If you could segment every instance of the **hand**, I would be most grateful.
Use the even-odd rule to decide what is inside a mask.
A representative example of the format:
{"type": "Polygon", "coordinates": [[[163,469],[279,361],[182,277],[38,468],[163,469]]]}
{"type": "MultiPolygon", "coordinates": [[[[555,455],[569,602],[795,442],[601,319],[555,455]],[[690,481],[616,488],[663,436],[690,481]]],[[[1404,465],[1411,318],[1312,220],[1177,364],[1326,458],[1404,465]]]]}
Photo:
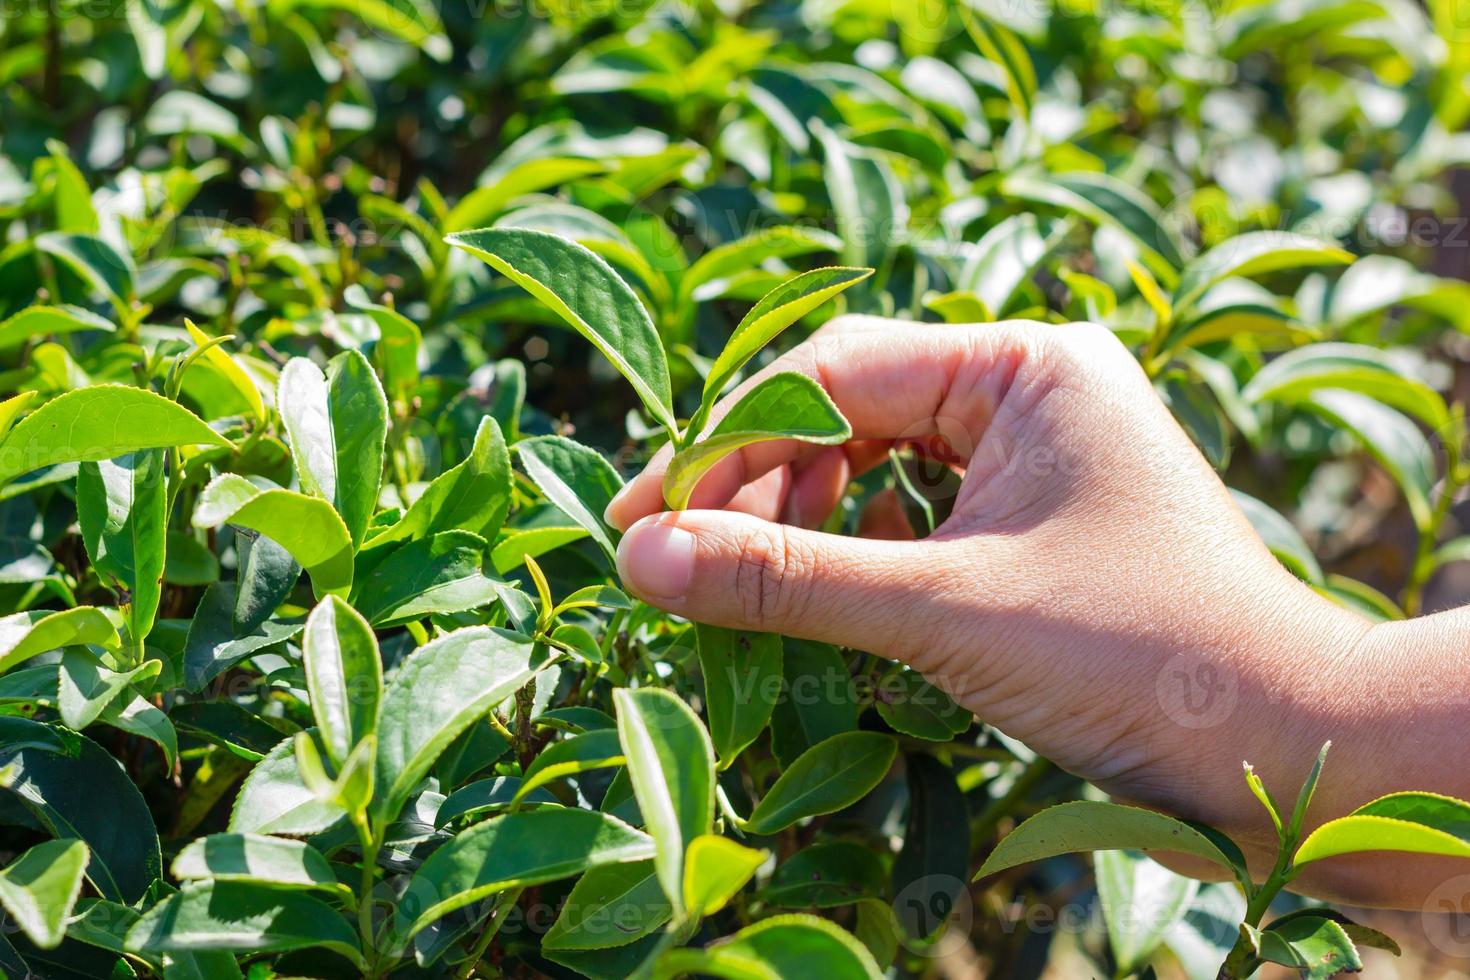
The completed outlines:
{"type": "MultiPolygon", "coordinates": [[[[967,326],[928,325],[847,316],[832,323],[767,369],[803,372],[823,385],[852,425],[854,441],[836,448],[787,441],[756,444],[722,461],[697,488],[690,511],[662,514],[660,484],[670,453],[662,450],[607,509],[609,523],[627,530],[617,553],[622,580],[642,599],[680,616],[717,625],[782,633],[866,650],[910,664],[984,720],[1114,794],[1211,823],[1262,848],[1255,859],[1269,861],[1275,838],[1239,773],[1243,757],[1256,764],[1278,795],[1290,799],[1324,738],[1350,738],[1357,720],[1306,698],[1299,683],[1361,647],[1371,629],[1366,621],[1319,596],[1285,570],[1265,548],[1218,478],[1169,413],[1130,353],[1104,327],[1015,322],[967,326]],[[917,442],[964,467],[950,519],[924,540],[855,539],[816,531],[856,472],[879,461],[894,442],[917,442]]],[[[1331,766],[1312,816],[1323,821],[1369,798],[1342,773],[1356,762],[1331,766]]]]}

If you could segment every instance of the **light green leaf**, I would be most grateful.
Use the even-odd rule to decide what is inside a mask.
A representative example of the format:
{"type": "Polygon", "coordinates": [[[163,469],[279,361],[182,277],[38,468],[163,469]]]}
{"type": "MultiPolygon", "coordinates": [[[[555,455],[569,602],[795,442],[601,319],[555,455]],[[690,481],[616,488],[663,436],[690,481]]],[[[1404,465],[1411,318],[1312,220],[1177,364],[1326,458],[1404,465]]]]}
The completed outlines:
{"type": "Polygon", "coordinates": [[[689,707],[671,692],[657,688],[619,689],[613,692],[620,741],[636,799],[656,847],[655,862],[659,881],[676,913],[683,914],[683,868],[685,851],[692,840],[711,831],[714,817],[715,774],[713,750],[707,732],[689,707]]]}
{"type": "Polygon", "coordinates": [[[256,420],[261,423],[267,422],[268,416],[259,388],[235,359],[198,328],[192,321],[185,319],[184,324],[191,339],[202,352],[201,359],[216,369],[245,400],[256,420]]]}
{"type": "Polygon", "coordinates": [[[466,230],[485,226],[496,218],[514,198],[607,171],[607,165],[604,161],[569,157],[545,157],[526,161],[489,182],[473,189],[462,198],[444,219],[443,225],[445,232],[473,234],[466,230]]]}
{"type": "Polygon", "coordinates": [[[1139,971],[1146,965],[1167,934],[1188,910],[1199,888],[1197,881],[1174,873],[1151,859],[1125,850],[1096,851],[1094,858],[1097,887],[1107,929],[1110,947],[1120,973],[1129,974],[1139,971]]]}
{"type": "Polygon", "coordinates": [[[1341,389],[1366,395],[1418,419],[1435,432],[1448,432],[1449,412],[1442,396],[1424,383],[1401,372],[1385,352],[1365,345],[1338,343],[1322,343],[1299,348],[1277,357],[1259,370],[1241,390],[1242,397],[1251,402],[1274,401],[1293,402],[1302,400],[1322,389],[1341,389]]]}
{"type": "Polygon", "coordinates": [[[793,372],[781,372],[764,379],[745,393],[700,442],[678,452],[670,462],[663,481],[664,498],[672,509],[685,509],[700,479],[724,457],[746,446],[765,441],[788,439],[823,445],[837,445],[851,437],[851,428],[823,388],[807,376],[793,372]]]}
{"type": "Polygon", "coordinates": [[[379,337],[374,348],[374,354],[383,371],[387,388],[399,397],[406,397],[417,387],[419,379],[418,359],[423,337],[417,325],[396,310],[388,306],[372,302],[363,288],[355,284],[344,291],[344,299],[351,306],[366,313],[378,327],[379,337]]]}
{"type": "Polygon", "coordinates": [[[294,357],[281,371],[277,387],[276,404],[295,466],[297,478],[303,493],[331,502],[335,499],[337,484],[337,458],[326,377],[308,357],[294,357]]]}
{"type": "Polygon", "coordinates": [[[1245,515],[1271,552],[1294,574],[1310,583],[1321,583],[1325,577],[1315,556],[1299,532],[1286,518],[1264,503],[1239,491],[1231,489],[1232,499],[1245,515]]]}
{"type": "Polygon", "coordinates": [[[334,454],[335,490],[331,498],[350,534],[354,547],[361,544],[368,524],[376,508],[383,472],[388,424],[388,405],[381,385],[370,364],[360,351],[350,350],[330,364],[327,396],[334,454]]]}
{"type": "Polygon", "coordinates": [[[517,803],[535,790],[557,779],[594,769],[623,765],[625,760],[616,730],[599,728],[552,744],[543,749],[523,772],[521,785],[516,791],[513,803],[517,803]]]}
{"type": "Polygon", "coordinates": [[[446,241],[482,259],[555,312],[603,353],[634,387],[654,420],[672,433],[676,430],[667,362],[660,338],[647,312],[630,287],[604,260],[580,245],[555,235],[523,229],[498,228],[450,234],[446,241]]]}
{"type": "Polygon", "coordinates": [[[466,531],[446,531],[402,545],[381,561],[359,585],[355,603],[375,626],[387,626],[436,613],[455,613],[487,605],[496,600],[503,584],[485,575],[481,568],[486,548],[483,538],[466,531]]]}
{"type": "Polygon", "coordinates": [[[1098,801],[1074,801],[1049,808],[1026,820],[1004,838],[986,860],[976,875],[976,880],[1009,868],[1061,854],[1103,850],[1128,849],[1146,852],[1166,852],[1195,856],[1235,872],[1237,864],[1212,839],[1188,823],[1142,808],[1098,801]]]}
{"type": "Polygon", "coordinates": [[[426,537],[442,531],[461,529],[469,531],[487,540],[493,540],[508,512],[511,489],[511,474],[509,456],[500,426],[493,417],[485,416],[480,422],[470,452],[464,461],[434,479],[395,524],[368,536],[367,547],[372,548],[395,542],[426,537]]]}
{"type": "Polygon", "coordinates": [[[64,462],[94,462],[145,449],[192,445],[210,445],[230,448],[232,444],[187,409],[149,390],[105,383],[61,394],[18,422],[0,442],[0,485],[34,470],[64,462]]]}
{"type": "Polygon", "coordinates": [[[1023,285],[1031,280],[1037,269],[1060,243],[1068,227],[1066,223],[1041,219],[1029,212],[1005,218],[984,234],[975,244],[959,275],[956,285],[958,290],[974,294],[989,312],[984,321],[1004,315],[1023,285]]]}
{"type": "Polygon", "coordinates": [[[1170,270],[1179,268],[1184,262],[1179,244],[1165,225],[1162,213],[1147,196],[1133,186],[1105,173],[1081,171],[1052,174],[1020,171],[1006,176],[1001,183],[1001,193],[1025,201],[1049,205],[1077,215],[1094,224],[1111,226],[1123,232],[1150,256],[1170,270]]]}
{"type": "Polygon", "coordinates": [[[79,731],[94,722],[113,701],[133,684],[140,684],[158,675],[162,666],[161,660],[149,660],[130,670],[116,671],[105,666],[86,648],[71,648],[63,653],[59,674],[58,707],[65,725],[79,731]]]}
{"type": "Polygon", "coordinates": [[[335,765],[342,767],[355,744],[376,731],[379,705],[383,694],[382,666],[376,638],[366,619],[338,596],[327,596],[308,616],[302,641],[303,661],[311,709],[329,756],[335,765]]]}
{"type": "Polygon", "coordinates": [[[255,954],[316,947],[342,954],[360,968],[365,968],[355,931],[337,911],[322,901],[302,893],[244,881],[206,881],[187,883],[178,893],[153,906],[127,933],[125,948],[136,953],[158,953],[221,950],[255,954]]]}
{"type": "Polygon", "coordinates": [[[1421,530],[1427,529],[1432,518],[1431,498],[1436,477],[1434,452],[1418,427],[1408,418],[1366,394],[1338,389],[1315,390],[1301,405],[1352,433],[1400,487],[1415,523],[1421,530]]]}
{"type": "Polygon", "coordinates": [[[610,561],[615,560],[616,532],[601,518],[607,506],[622,486],[622,480],[610,463],[594,450],[562,437],[544,436],[523,440],[515,445],[516,451],[527,474],[551,503],[582,528],[601,546],[610,561]]]}
{"type": "Polygon", "coordinates": [[[1173,306],[1177,317],[1190,308],[1214,285],[1228,277],[1248,278],[1286,269],[1350,264],[1353,260],[1351,253],[1322,240],[1294,233],[1274,231],[1258,231],[1244,234],[1221,242],[1185,266],[1173,295],[1173,306]]]}
{"type": "Polygon", "coordinates": [[[1364,851],[1394,851],[1470,857],[1470,803],[1430,793],[1410,792],[1391,794],[1366,804],[1347,816],[1323,823],[1303,840],[1294,857],[1294,865],[1299,866],[1328,857],[1364,851]]]}
{"type": "Polygon", "coordinates": [[[56,306],[36,305],[21,310],[0,323],[0,350],[10,350],[32,339],[60,334],[91,330],[112,333],[117,329],[112,322],[83,308],[69,305],[56,306]]]}
{"type": "Polygon", "coordinates": [[[710,834],[700,836],[691,841],[685,854],[684,885],[684,906],[688,915],[701,919],[720,910],[740,891],[771,854],[767,851],[748,848],[720,835],[710,834]]]}
{"type": "Polygon", "coordinates": [[[773,834],[805,818],[835,812],[858,801],[876,786],[888,772],[896,754],[896,744],[890,736],[873,732],[851,732],[833,736],[817,744],[797,758],[781,775],[753,810],[743,829],[758,835],[773,834]]]}
{"type": "Polygon", "coordinates": [[[702,301],[720,293],[723,281],[760,267],[772,259],[793,257],[820,251],[839,251],[842,247],[842,241],[826,231],[794,225],[763,229],[752,234],[713,247],[691,265],[680,281],[680,294],[684,301],[702,301]]]}
{"type": "Polygon", "coordinates": [[[555,657],[536,647],[527,637],[488,627],[471,627],[450,632],[414,651],[393,674],[384,696],[379,723],[376,814],[384,821],[396,816],[409,795],[425,777],[433,763],[454,738],[551,663],[555,657]]]}
{"type": "Polygon", "coordinates": [[[570,808],[500,815],[462,832],[433,852],[419,867],[398,902],[387,945],[390,951],[398,953],[415,933],[447,913],[498,892],[569,877],[596,866],[646,860],[654,852],[650,837],[603,813],[570,808]]]}
{"type": "Polygon", "coordinates": [[[30,658],[53,649],[86,644],[95,644],[115,649],[119,642],[116,629],[104,613],[95,607],[84,606],[64,611],[32,610],[0,618],[0,673],[30,658]]]}
{"type": "Polygon", "coordinates": [[[884,157],[847,141],[815,119],[811,127],[822,143],[824,180],[843,245],[842,258],[850,266],[879,268],[887,261],[899,236],[907,230],[908,210],[900,183],[884,157]]]}
{"type": "Polygon", "coordinates": [[[625,946],[651,933],[670,918],[672,911],[659,883],[652,859],[641,861],[602,865],[589,869],[573,887],[563,904],[562,911],[542,938],[542,948],[548,950],[594,950],[625,946]]]}
{"type": "Polygon", "coordinates": [[[80,891],[89,857],[88,847],[81,840],[52,840],[33,846],[0,872],[0,906],[33,943],[44,950],[54,948],[60,944],[66,932],[66,925],[80,891]]]}
{"type": "Polygon", "coordinates": [[[257,834],[217,833],[194,839],[181,850],[171,867],[174,877],[180,879],[240,880],[286,888],[317,889],[340,892],[345,890],[334,874],[325,857],[306,842],[257,834]]]}
{"type": "Polygon", "coordinates": [[[1342,973],[1357,973],[1363,969],[1363,963],[1351,938],[1339,923],[1326,916],[1301,916],[1274,923],[1256,934],[1261,959],[1297,969],[1304,980],[1326,980],[1342,973]]]}
{"type": "Polygon", "coordinates": [[[782,638],[775,634],[752,633],[699,624],[696,628],[700,666],[704,681],[705,705],[709,720],[710,736],[722,769],[727,768],[745,747],[756,739],[769,722],[781,690],[782,638]]]}
{"type": "Polygon", "coordinates": [[[883,975],[867,948],[831,921],[810,915],[781,915],[762,920],[702,950],[686,948],[670,950],[661,957],[654,974],[660,980],[690,975],[710,976],[736,980],[796,977],[820,977],[824,980],[879,980],[883,975]]]}
{"type": "Polygon", "coordinates": [[[318,595],[345,594],[352,583],[353,573],[352,541],[342,520],[327,501],[285,489],[259,486],[237,474],[227,473],[214,478],[200,494],[192,520],[194,527],[209,528],[230,524],[259,532],[282,546],[311,576],[314,589],[318,595]]]}
{"type": "Polygon", "coordinates": [[[116,459],[83,463],[79,466],[76,487],[77,516],[84,544],[98,575],[118,589],[134,646],[139,648],[152,629],[160,600],[166,552],[167,486],[165,456],[163,450],[146,450],[122,455],[116,459]]]}
{"type": "Polygon", "coordinates": [[[338,806],[321,801],[306,785],[298,771],[292,737],[287,737],[274,746],[246,777],[236,798],[228,825],[229,832],[243,833],[306,835],[324,830],[346,816],[346,811],[338,806]]]}
{"type": "Polygon", "coordinates": [[[872,275],[872,269],[830,267],[810,271],[788,280],[769,292],[742,318],[713,364],[704,382],[700,417],[704,418],[720,393],[745,363],[785,329],[848,288],[872,275]]]}

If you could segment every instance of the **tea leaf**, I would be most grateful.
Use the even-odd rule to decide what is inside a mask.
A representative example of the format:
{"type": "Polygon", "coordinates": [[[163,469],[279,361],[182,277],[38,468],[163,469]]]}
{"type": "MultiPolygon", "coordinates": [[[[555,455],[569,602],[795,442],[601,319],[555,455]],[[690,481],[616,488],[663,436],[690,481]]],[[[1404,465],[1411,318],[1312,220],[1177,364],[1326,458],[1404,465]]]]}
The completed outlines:
{"type": "Polygon", "coordinates": [[[365,547],[371,549],[396,542],[427,537],[442,531],[465,530],[492,541],[508,513],[511,489],[511,470],[505,440],[495,419],[487,416],[481,419],[471,449],[463,462],[434,478],[397,522],[375,533],[369,531],[365,547]]]}
{"type": "Polygon", "coordinates": [[[573,887],[563,904],[562,911],[541,940],[544,950],[594,950],[625,946],[651,933],[670,918],[672,911],[659,883],[652,860],[602,865],[589,869],[573,887]]]}
{"type": "Polygon", "coordinates": [[[450,632],[414,651],[393,674],[383,698],[378,727],[377,789],[374,811],[379,819],[392,819],[449,743],[491,708],[511,695],[555,659],[523,636],[487,627],[471,627],[450,632]]]}
{"type": "Polygon", "coordinates": [[[872,275],[872,269],[834,267],[813,270],[788,280],[766,294],[738,324],[710,369],[704,383],[700,417],[705,417],[719,394],[746,362],[789,326],[848,288],[872,275]]]}
{"type": "Polygon", "coordinates": [[[165,460],[162,450],[148,450],[121,455],[117,459],[82,463],[78,470],[76,489],[78,521],[87,553],[99,575],[121,591],[132,643],[139,648],[153,627],[160,600],[165,563],[167,514],[165,460]]]}
{"type": "Polygon", "coordinates": [[[483,539],[466,531],[446,531],[402,545],[381,561],[359,585],[355,603],[375,626],[383,627],[435,613],[456,613],[493,603],[499,595],[499,584],[481,571],[486,547],[483,539]]]}
{"type": "Polygon", "coordinates": [[[40,610],[17,613],[0,619],[0,673],[30,658],[53,649],[84,644],[94,644],[115,648],[119,643],[116,629],[104,613],[95,607],[85,606],[59,612],[40,610]]]}
{"type": "Polygon", "coordinates": [[[768,918],[702,950],[676,949],[665,953],[660,960],[660,975],[673,977],[689,974],[696,974],[735,978],[755,975],[775,977],[819,975],[828,980],[878,980],[883,976],[866,947],[830,921],[809,915],[782,915],[768,918]]]}
{"type": "Polygon", "coordinates": [[[1226,240],[1184,266],[1173,295],[1173,306],[1177,315],[1190,308],[1214,285],[1229,277],[1248,278],[1286,269],[1350,264],[1354,256],[1339,247],[1305,235],[1272,231],[1248,232],[1226,240]]]}
{"type": "Polygon", "coordinates": [[[454,233],[446,237],[447,242],[480,258],[550,308],[599,349],[632,384],[655,421],[672,432],[676,430],[667,362],[661,341],[646,310],[629,287],[606,262],[582,246],[554,235],[523,229],[501,228],[454,233]]]}
{"type": "Polygon", "coordinates": [[[1363,964],[1354,944],[1340,924],[1325,917],[1299,917],[1273,924],[1257,934],[1261,959],[1295,968],[1305,980],[1325,980],[1344,972],[1356,973],[1362,970],[1363,964]]]}
{"type": "Polygon", "coordinates": [[[149,909],[125,937],[127,950],[138,953],[190,952],[197,950],[223,950],[247,953],[259,953],[318,947],[339,953],[361,968],[365,966],[354,930],[330,905],[302,893],[244,881],[206,881],[188,883],[177,893],[149,909]]]}
{"type": "Polygon", "coordinates": [[[30,940],[43,949],[53,949],[60,944],[66,932],[66,925],[81,888],[89,856],[87,846],[79,840],[57,840],[44,842],[29,848],[0,872],[0,906],[30,940]]]}
{"type": "Polygon", "coordinates": [[[15,424],[0,442],[0,485],[31,471],[63,462],[95,462],[146,449],[194,445],[232,446],[227,440],[182,406],[148,390],[104,383],[59,395],[15,424]]]}
{"type": "Polygon", "coordinates": [[[683,914],[683,884],[685,852],[692,839],[710,832],[713,824],[715,784],[714,755],[707,732],[689,707],[670,692],[655,688],[614,690],[613,697],[617,712],[617,729],[633,791],[656,849],[654,857],[658,879],[676,914],[683,914]]]}
{"type": "Polygon", "coordinates": [[[192,519],[194,527],[209,528],[230,524],[256,531],[269,537],[283,547],[311,576],[314,589],[319,595],[344,594],[351,585],[353,576],[352,543],[346,527],[331,505],[322,499],[275,487],[262,487],[236,474],[227,473],[215,478],[200,495],[192,519]]]}
{"type": "Polygon", "coordinates": [[[1322,343],[1300,348],[1275,359],[1260,370],[1241,390],[1241,396],[1250,402],[1273,401],[1299,401],[1324,389],[1339,389],[1366,395],[1415,417],[1435,432],[1448,431],[1449,415],[1443,398],[1424,383],[1403,375],[1383,352],[1364,345],[1337,343],[1322,343]]]}
{"type": "Polygon", "coordinates": [[[672,509],[683,509],[701,478],[721,459],[733,452],[754,443],[779,439],[792,439],[822,445],[839,444],[851,437],[851,428],[822,387],[804,375],[793,372],[783,372],[768,377],[744,394],[702,441],[676,453],[665,474],[663,488],[665,498],[672,509]]]}
{"type": "Polygon", "coordinates": [[[0,322],[0,350],[12,349],[34,338],[91,330],[96,330],[111,333],[117,329],[112,322],[81,307],[36,305],[27,307],[0,322]]]}
{"type": "Polygon", "coordinates": [[[603,521],[602,514],[622,485],[622,481],[610,464],[593,450],[567,439],[553,435],[523,440],[516,445],[516,451],[527,473],[549,501],[587,532],[603,549],[610,561],[615,560],[615,531],[603,521]]]}
{"type": "Polygon", "coordinates": [[[700,624],[696,626],[700,666],[704,681],[706,711],[710,720],[710,737],[722,769],[728,768],[743,749],[756,739],[769,722],[780,692],[782,655],[782,644],[779,635],[743,632],[700,624]]]}
{"type": "Polygon", "coordinates": [[[974,880],[1020,865],[1060,854],[1102,850],[1128,849],[1146,852],[1161,851],[1195,856],[1230,870],[1235,870],[1235,863],[1215,842],[1190,824],[1141,808],[1099,801],[1075,801],[1050,808],[1026,820],[1005,837],[985,861],[974,880]]]}
{"type": "Polygon", "coordinates": [[[304,667],[312,712],[329,756],[338,767],[342,766],[355,745],[376,730],[379,706],[383,696],[382,668],[376,638],[366,620],[338,596],[328,596],[307,617],[302,645],[304,667]]]}
{"type": "Polygon", "coordinates": [[[832,736],[803,753],[783,772],[754,809],[743,827],[750,832],[762,835],[773,834],[804,818],[835,812],[859,800],[877,785],[887,773],[896,755],[896,745],[890,736],[869,732],[851,732],[832,736]]]}
{"type": "Polygon", "coordinates": [[[220,833],[195,839],[182,849],[171,866],[172,875],[180,880],[205,879],[220,881],[246,881],[286,888],[321,889],[337,892],[343,889],[325,858],[306,842],[254,834],[220,833]]]}
{"type": "Polygon", "coordinates": [[[543,749],[522,774],[522,781],[512,802],[516,803],[535,790],[557,779],[593,769],[624,765],[625,761],[616,730],[603,729],[584,733],[550,745],[543,749]]]}
{"type": "Polygon", "coordinates": [[[350,534],[354,547],[361,545],[365,530],[377,506],[385,456],[385,445],[388,428],[388,406],[382,387],[367,360],[359,351],[352,350],[332,362],[328,383],[328,407],[332,437],[335,490],[331,498],[350,534]]]}
{"type": "Polygon", "coordinates": [[[343,808],[321,801],[305,784],[297,768],[292,738],[288,737],[277,743],[251,771],[242,784],[231,813],[227,830],[238,833],[306,835],[324,830],[347,815],[343,808]]]}
{"type": "Polygon", "coordinates": [[[720,910],[743,888],[757,870],[770,856],[770,852],[747,848],[725,837],[711,834],[698,837],[690,842],[685,858],[684,881],[684,907],[690,916],[702,918],[720,910]]]}
{"type": "Polygon", "coordinates": [[[969,862],[969,835],[960,829],[969,827],[971,816],[963,794],[950,768],[931,756],[915,753],[905,756],[909,803],[903,846],[893,863],[892,892],[903,899],[894,909],[907,935],[925,940],[948,922],[950,913],[965,888],[969,862]]]}
{"type": "Polygon", "coordinates": [[[445,914],[494,893],[568,877],[597,866],[645,860],[653,854],[653,843],[647,836],[610,817],[594,811],[567,808],[508,814],[493,818],[464,831],[432,853],[417,870],[400,899],[389,930],[389,950],[399,951],[414,934],[445,914]]]}

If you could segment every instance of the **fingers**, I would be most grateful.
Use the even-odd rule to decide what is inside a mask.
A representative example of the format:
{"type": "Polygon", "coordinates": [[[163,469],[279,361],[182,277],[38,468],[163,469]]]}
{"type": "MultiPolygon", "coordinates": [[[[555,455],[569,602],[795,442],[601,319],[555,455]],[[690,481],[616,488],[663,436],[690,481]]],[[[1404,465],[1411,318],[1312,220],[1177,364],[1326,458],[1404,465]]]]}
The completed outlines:
{"type": "Polygon", "coordinates": [[[640,598],[676,614],[714,625],[774,632],[860,648],[895,656],[926,648],[922,602],[940,592],[943,544],[851,538],[761,521],[749,515],[722,511],[688,511],[663,514],[640,521],[624,535],[618,550],[618,570],[625,584],[640,598]]]}
{"type": "MultiPolygon", "coordinates": [[[[890,444],[895,440],[922,440],[940,436],[962,456],[970,452],[1036,341],[1036,331],[1021,324],[933,327],[861,317],[851,328],[820,332],[772,364],[722,401],[714,416],[718,419],[746,389],[778,371],[799,371],[820,382],[852,426],[854,440],[890,444]]],[[[823,449],[789,439],[753,444],[724,458],[700,483],[690,504],[694,508],[723,508],[741,487],[777,467],[793,463],[798,467],[823,453],[823,449]]],[[[636,521],[662,509],[661,482],[672,451],[666,446],[607,508],[606,519],[624,530],[636,521]]],[[[867,463],[874,447],[870,443],[858,451],[867,463]]]]}

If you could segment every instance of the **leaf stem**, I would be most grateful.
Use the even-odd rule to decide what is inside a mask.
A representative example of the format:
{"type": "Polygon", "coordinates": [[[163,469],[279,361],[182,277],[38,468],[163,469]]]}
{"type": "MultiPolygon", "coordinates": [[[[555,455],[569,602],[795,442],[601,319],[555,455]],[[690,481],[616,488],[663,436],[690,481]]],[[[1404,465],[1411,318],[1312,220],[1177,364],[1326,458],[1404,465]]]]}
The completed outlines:
{"type": "Polygon", "coordinates": [[[484,956],[505,920],[518,901],[524,889],[517,888],[503,893],[483,931],[476,941],[464,965],[456,975],[457,980],[468,980],[472,975],[476,966],[484,956]]]}

